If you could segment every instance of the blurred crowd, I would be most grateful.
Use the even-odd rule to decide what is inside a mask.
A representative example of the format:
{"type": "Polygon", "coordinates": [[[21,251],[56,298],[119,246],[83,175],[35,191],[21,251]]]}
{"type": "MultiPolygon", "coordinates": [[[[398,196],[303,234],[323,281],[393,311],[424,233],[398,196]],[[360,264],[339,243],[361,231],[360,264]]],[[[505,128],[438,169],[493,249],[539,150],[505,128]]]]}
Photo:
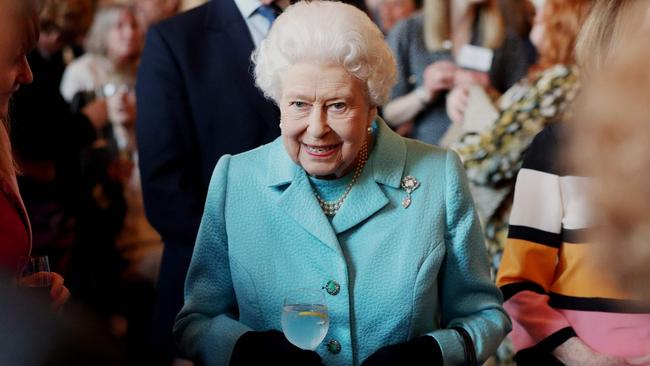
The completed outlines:
{"type": "MultiPolygon", "coordinates": [[[[397,62],[397,82],[379,115],[400,135],[455,150],[462,161],[484,233],[493,280],[503,292],[506,310],[514,322],[513,331],[491,360],[494,365],[547,364],[650,365],[650,327],[647,302],[632,313],[620,309],[624,301],[649,301],[650,219],[650,145],[650,71],[648,67],[650,31],[650,2],[641,0],[368,0],[349,2],[363,9],[383,32],[397,62]],[[614,339],[628,334],[604,335],[617,320],[642,323],[636,342],[622,345],[614,339]],[[553,351],[554,359],[538,359],[539,344],[553,351]],[[630,357],[629,347],[645,347],[646,357],[630,357]],[[597,328],[602,339],[580,338],[597,328]]],[[[31,255],[48,255],[53,272],[63,275],[73,303],[83,308],[99,325],[93,330],[106,336],[127,365],[181,365],[186,357],[173,343],[172,324],[183,302],[182,288],[212,172],[219,156],[251,150],[280,136],[278,108],[263,98],[250,79],[249,55],[270,28],[254,9],[272,3],[281,11],[290,1],[201,0],[41,0],[37,6],[38,39],[25,55],[32,73],[13,94],[3,131],[7,130],[14,157],[3,157],[2,167],[15,167],[16,183],[31,225],[31,255]],[[221,19],[202,29],[212,7],[234,8],[236,4],[247,24],[238,28],[221,19]],[[209,121],[225,116],[230,120],[208,125],[209,121]],[[206,44],[227,44],[215,52],[206,44]]]]}

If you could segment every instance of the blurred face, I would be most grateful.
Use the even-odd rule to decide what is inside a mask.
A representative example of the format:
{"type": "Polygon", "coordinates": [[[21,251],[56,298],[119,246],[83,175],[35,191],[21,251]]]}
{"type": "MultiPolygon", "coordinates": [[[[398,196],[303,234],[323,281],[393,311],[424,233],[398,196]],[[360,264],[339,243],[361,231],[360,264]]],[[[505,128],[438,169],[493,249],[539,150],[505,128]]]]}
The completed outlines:
{"type": "Polygon", "coordinates": [[[25,55],[29,52],[26,38],[21,33],[21,26],[14,11],[7,5],[5,1],[0,0],[0,118],[7,118],[9,101],[13,93],[17,91],[20,85],[31,83],[33,77],[25,55]]]}
{"type": "Polygon", "coordinates": [[[370,105],[365,84],[340,66],[325,66],[306,63],[299,63],[290,68],[281,76],[282,92],[280,100],[282,139],[289,156],[309,174],[317,177],[343,176],[353,169],[362,145],[370,139],[366,131],[376,116],[378,110],[370,105]]]}
{"type": "Polygon", "coordinates": [[[107,49],[109,59],[120,61],[135,57],[139,51],[140,43],[140,32],[134,16],[131,12],[125,10],[120,15],[117,22],[114,25],[107,33],[107,49]]]}
{"type": "Polygon", "coordinates": [[[539,53],[542,54],[546,51],[543,46],[545,37],[546,28],[544,22],[544,13],[543,8],[539,8],[535,16],[533,26],[530,33],[530,39],[533,44],[539,53]]]}
{"type": "Polygon", "coordinates": [[[413,0],[384,0],[380,5],[379,10],[382,26],[385,32],[387,32],[399,21],[409,16],[416,10],[415,1],[413,0]]]}

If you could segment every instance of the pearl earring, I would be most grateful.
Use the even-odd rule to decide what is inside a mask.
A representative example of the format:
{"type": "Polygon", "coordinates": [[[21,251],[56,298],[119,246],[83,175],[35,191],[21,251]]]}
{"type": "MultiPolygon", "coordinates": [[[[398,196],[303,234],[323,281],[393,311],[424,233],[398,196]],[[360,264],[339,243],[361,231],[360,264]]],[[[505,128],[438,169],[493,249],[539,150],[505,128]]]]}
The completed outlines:
{"type": "Polygon", "coordinates": [[[373,128],[369,126],[367,129],[368,136],[369,134],[370,136],[373,132],[373,128]]]}

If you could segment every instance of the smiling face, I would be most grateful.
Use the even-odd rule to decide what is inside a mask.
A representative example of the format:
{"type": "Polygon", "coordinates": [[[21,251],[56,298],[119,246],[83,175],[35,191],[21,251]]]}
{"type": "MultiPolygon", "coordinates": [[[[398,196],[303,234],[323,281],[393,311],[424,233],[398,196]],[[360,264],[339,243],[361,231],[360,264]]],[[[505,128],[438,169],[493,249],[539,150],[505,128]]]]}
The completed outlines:
{"type": "Polygon", "coordinates": [[[26,30],[23,24],[25,22],[11,6],[7,1],[0,0],[0,119],[7,118],[9,101],[13,93],[17,91],[20,85],[29,83],[34,79],[27,61],[26,55],[30,48],[28,37],[24,34],[26,30]]]}
{"type": "Polygon", "coordinates": [[[367,129],[375,118],[377,113],[377,108],[370,105],[365,84],[340,66],[328,66],[306,63],[299,63],[286,70],[281,77],[282,93],[279,103],[281,112],[281,124],[283,143],[291,159],[303,168],[309,175],[321,177],[335,176],[342,177],[353,169],[362,145],[369,140],[367,129]]]}

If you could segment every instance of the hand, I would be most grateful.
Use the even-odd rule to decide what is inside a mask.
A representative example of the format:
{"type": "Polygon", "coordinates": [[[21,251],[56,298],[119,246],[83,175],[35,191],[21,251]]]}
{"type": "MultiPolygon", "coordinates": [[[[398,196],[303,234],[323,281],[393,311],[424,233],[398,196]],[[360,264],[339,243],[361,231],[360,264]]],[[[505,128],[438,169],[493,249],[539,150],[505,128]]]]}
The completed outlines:
{"type": "Polygon", "coordinates": [[[424,82],[424,86],[433,94],[437,93],[441,91],[452,89],[454,82],[455,74],[458,69],[456,65],[449,61],[439,61],[433,63],[426,67],[423,76],[424,82]]]}
{"type": "Polygon", "coordinates": [[[564,364],[567,366],[591,365],[592,366],[619,366],[630,365],[624,359],[616,357],[603,355],[594,351],[577,337],[572,337],[559,346],[553,351],[553,355],[564,364]]]}
{"type": "Polygon", "coordinates": [[[420,336],[409,341],[383,347],[378,350],[365,360],[361,366],[419,365],[443,365],[442,352],[438,343],[432,336],[420,336]]]}
{"type": "Polygon", "coordinates": [[[64,280],[62,276],[56,273],[52,272],[48,275],[50,275],[50,280],[52,284],[50,290],[50,297],[53,302],[52,305],[57,311],[69,300],[70,294],[69,290],[64,286],[64,280]]]}
{"type": "Polygon", "coordinates": [[[479,85],[486,89],[490,87],[490,81],[489,74],[484,72],[475,71],[460,69],[455,73],[454,81],[454,85],[458,86],[461,85],[467,86],[472,85],[479,85]]]}
{"type": "Polygon", "coordinates": [[[252,331],[245,333],[237,340],[231,356],[230,366],[247,365],[272,364],[277,364],[293,366],[299,366],[322,365],[321,357],[316,352],[312,351],[303,350],[290,343],[282,333],[276,330],[271,330],[262,332],[252,331]]]}
{"type": "Polygon", "coordinates": [[[125,182],[129,180],[132,174],[135,165],[132,160],[122,158],[118,158],[108,164],[107,170],[107,174],[110,179],[115,182],[125,182]]]}
{"type": "Polygon", "coordinates": [[[132,92],[119,92],[112,96],[106,98],[106,102],[108,111],[108,118],[112,123],[125,125],[127,127],[135,125],[136,115],[136,107],[135,94],[132,92]]]}
{"type": "Polygon", "coordinates": [[[627,358],[626,360],[626,364],[632,366],[650,366],[650,354],[646,355],[632,358],[627,358]]]}
{"type": "Polygon", "coordinates": [[[447,96],[446,105],[447,113],[451,120],[455,123],[462,123],[464,120],[464,115],[469,99],[469,86],[456,86],[447,96]]]}
{"type": "Polygon", "coordinates": [[[81,111],[90,121],[93,126],[96,130],[101,130],[108,122],[108,118],[107,105],[105,99],[96,99],[87,104],[81,111]]]}

